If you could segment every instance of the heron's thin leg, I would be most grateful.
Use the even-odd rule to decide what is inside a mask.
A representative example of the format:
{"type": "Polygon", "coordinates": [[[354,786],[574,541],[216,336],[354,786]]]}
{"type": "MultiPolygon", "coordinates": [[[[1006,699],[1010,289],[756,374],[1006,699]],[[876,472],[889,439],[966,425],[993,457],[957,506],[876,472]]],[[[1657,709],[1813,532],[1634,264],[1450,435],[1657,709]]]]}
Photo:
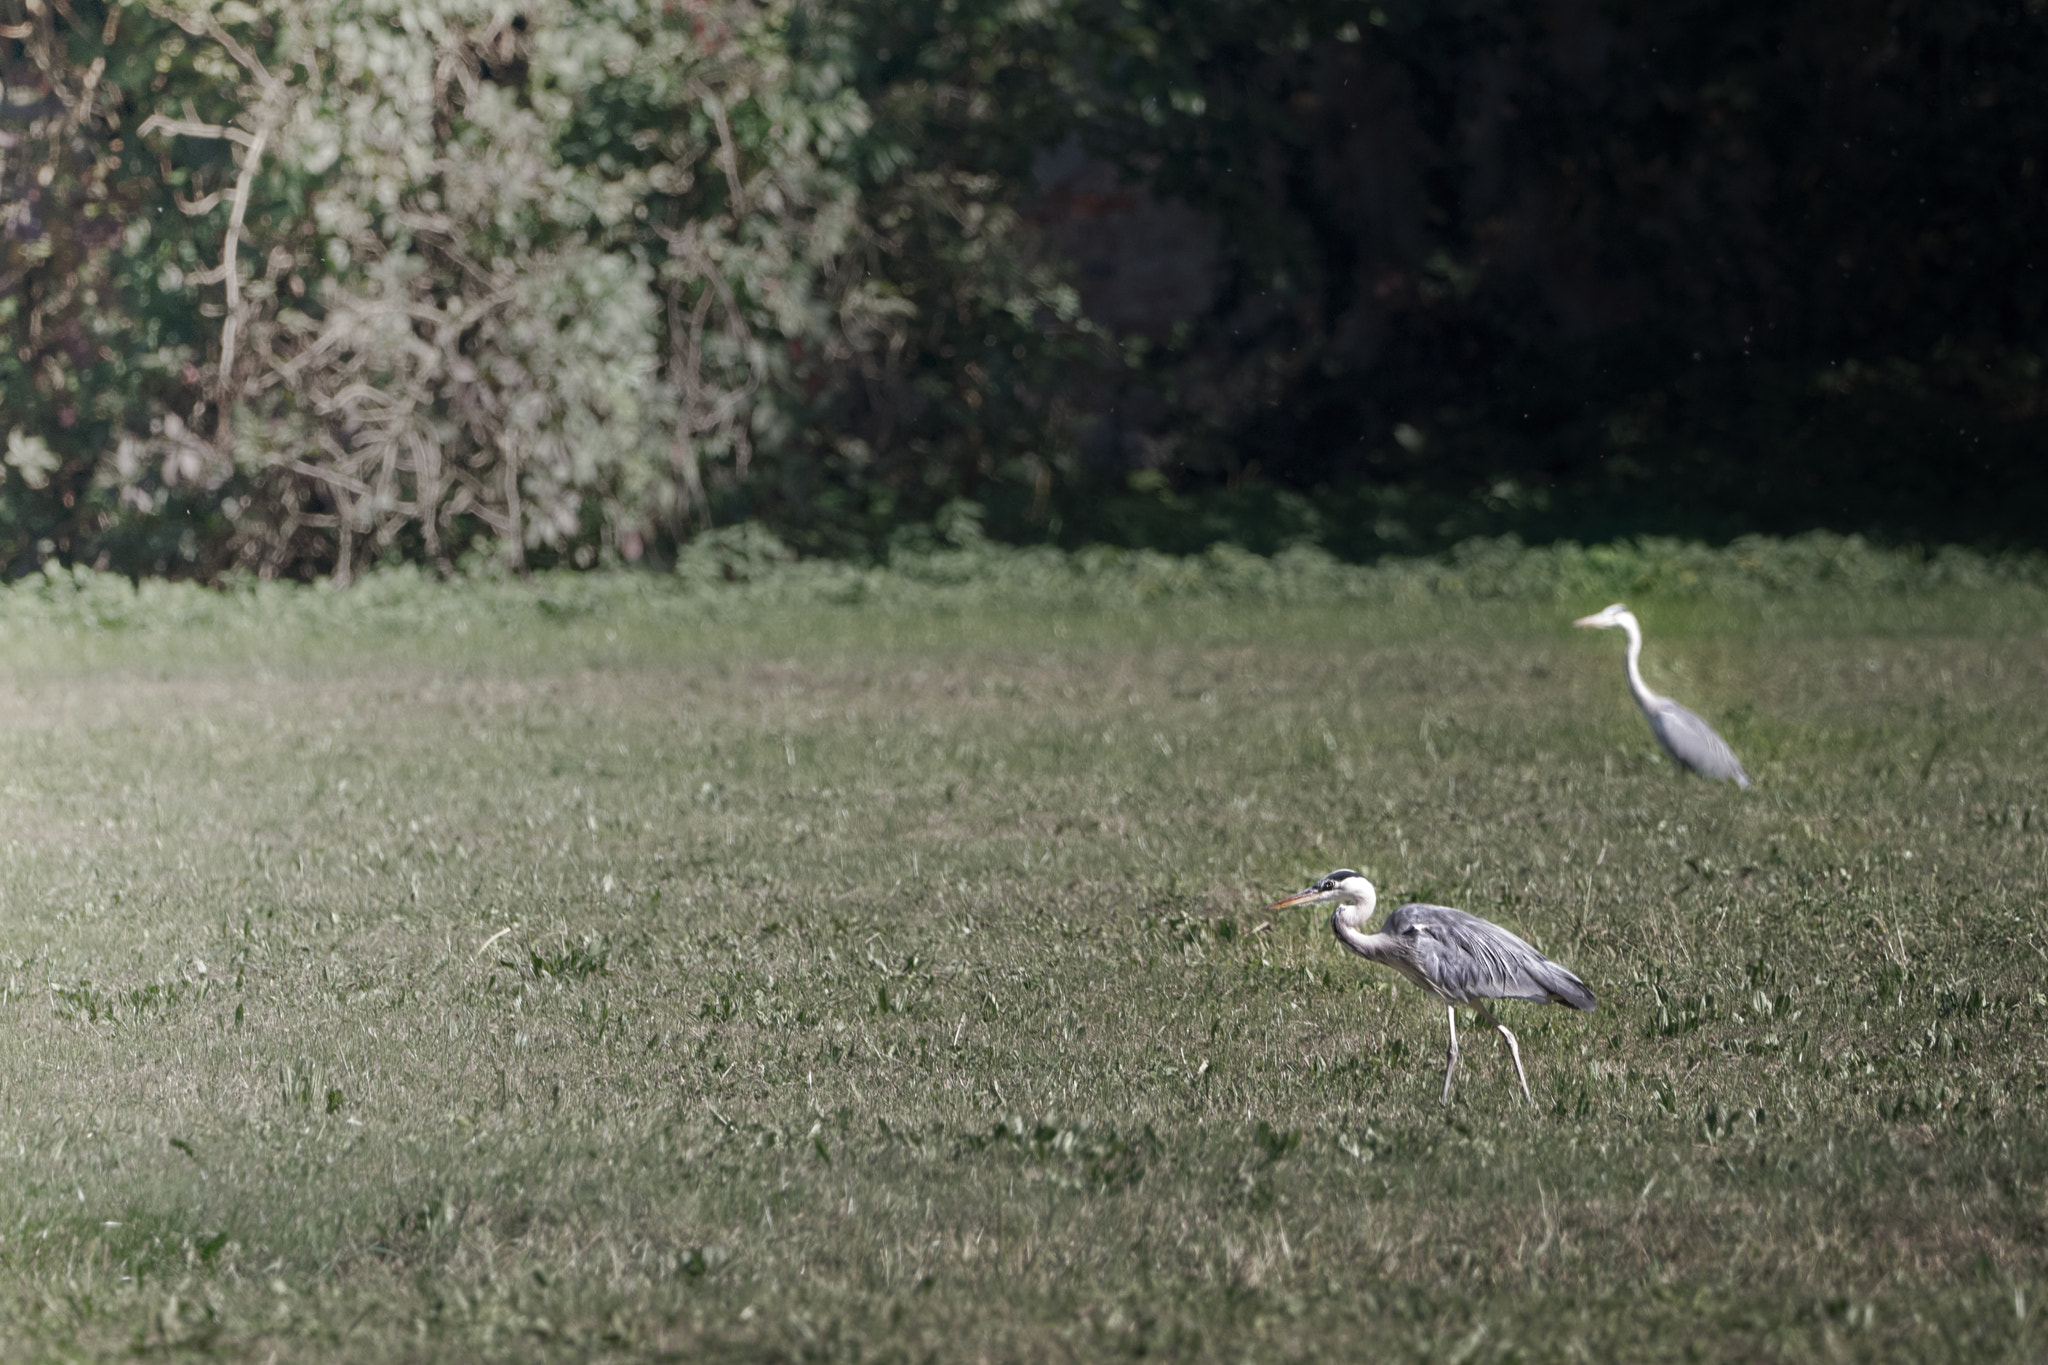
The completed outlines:
{"type": "Polygon", "coordinates": [[[1441,1103],[1447,1105],[1450,1101],[1453,1074],[1458,1060],[1458,1053],[1455,1017],[1455,1006],[1446,1006],[1449,1022],[1449,1044],[1446,1073],[1441,1103]]]}
{"type": "Polygon", "coordinates": [[[1514,1035],[1489,1012],[1484,1005],[1479,1005],[1479,1012],[1495,1028],[1499,1031],[1508,1044],[1526,1102],[1533,1103],[1519,1054],[1518,1044],[1514,1035]]]}

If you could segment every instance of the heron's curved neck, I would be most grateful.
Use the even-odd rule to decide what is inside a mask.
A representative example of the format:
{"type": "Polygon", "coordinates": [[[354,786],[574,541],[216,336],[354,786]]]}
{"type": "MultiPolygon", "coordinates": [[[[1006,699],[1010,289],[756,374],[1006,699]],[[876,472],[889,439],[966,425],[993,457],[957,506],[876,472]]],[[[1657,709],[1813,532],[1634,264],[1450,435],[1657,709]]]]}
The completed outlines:
{"type": "Polygon", "coordinates": [[[1632,617],[1625,616],[1619,621],[1627,636],[1626,659],[1626,670],[1631,691],[1641,708],[1649,710],[1660,698],[1648,688],[1641,674],[1639,662],[1644,639],[1638,625],[1632,617]]]}
{"type": "Polygon", "coordinates": [[[1364,926],[1372,905],[1345,905],[1332,914],[1332,927],[1338,940],[1350,951],[1366,959],[1392,968],[1426,991],[1446,999],[1440,986],[1417,968],[1411,945],[1398,935],[1381,932],[1368,932],[1364,926]]]}
{"type": "Polygon", "coordinates": [[[1332,916],[1332,927],[1339,941],[1351,951],[1370,960],[1384,962],[1392,960],[1393,936],[1365,931],[1360,927],[1346,921],[1343,911],[1332,916]]]}
{"type": "Polygon", "coordinates": [[[1387,960],[1391,937],[1372,932],[1368,928],[1376,906],[1376,892],[1369,889],[1361,899],[1340,904],[1333,912],[1331,918],[1332,929],[1339,941],[1352,951],[1371,960],[1380,961],[1387,960]]]}

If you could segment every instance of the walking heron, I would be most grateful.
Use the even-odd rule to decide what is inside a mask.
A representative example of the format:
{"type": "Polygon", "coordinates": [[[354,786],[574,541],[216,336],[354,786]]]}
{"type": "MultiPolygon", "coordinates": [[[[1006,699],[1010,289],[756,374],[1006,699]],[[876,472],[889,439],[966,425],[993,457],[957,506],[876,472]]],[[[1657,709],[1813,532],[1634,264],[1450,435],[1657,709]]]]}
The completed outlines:
{"type": "Polygon", "coordinates": [[[1750,780],[1727,743],[1699,716],[1667,697],[1652,692],[1643,681],[1639,665],[1643,639],[1639,621],[1623,604],[1615,603],[1597,613],[1575,620],[1574,625],[1581,628],[1621,628],[1627,635],[1626,670],[1630,690],[1660,745],[1680,767],[1712,780],[1732,780],[1743,789],[1750,787],[1750,780]]]}
{"type": "Polygon", "coordinates": [[[1391,967],[1447,1005],[1450,1038],[1442,1102],[1448,1105],[1458,1054],[1455,1010],[1460,1003],[1471,1006],[1506,1039],[1525,1100],[1533,1104],[1515,1037],[1487,1008],[1486,1000],[1512,999],[1560,1003],[1579,1010],[1594,1010],[1596,998],[1581,979],[1509,931],[1460,909],[1421,903],[1404,904],[1390,912],[1377,933],[1366,932],[1378,898],[1373,883],[1355,870],[1341,869],[1267,907],[1268,912],[1304,905],[1335,904],[1330,923],[1338,940],[1353,953],[1391,967]]]}

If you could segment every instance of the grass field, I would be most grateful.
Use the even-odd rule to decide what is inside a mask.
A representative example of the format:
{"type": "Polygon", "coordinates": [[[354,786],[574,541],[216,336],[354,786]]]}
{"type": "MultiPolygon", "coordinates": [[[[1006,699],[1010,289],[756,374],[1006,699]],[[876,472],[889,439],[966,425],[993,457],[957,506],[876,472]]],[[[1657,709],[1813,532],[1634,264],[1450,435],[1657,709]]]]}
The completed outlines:
{"type": "Polygon", "coordinates": [[[0,1353],[8,1358],[493,1359],[1080,1360],[2040,1359],[2048,1309],[2048,594],[2003,588],[1971,595],[1644,603],[1650,679],[1718,723],[1758,780],[1749,794],[1676,778],[1623,693],[1619,637],[1565,628],[1593,607],[1162,605],[1149,610],[932,615],[810,605],[689,622],[625,612],[416,634],[15,632],[0,693],[0,1353]],[[1573,967],[1601,996],[1595,1014],[1511,1005],[1537,1103],[1524,1107],[1497,1039],[1471,1030],[1453,1105],[1439,1107],[1444,1019],[1418,991],[1341,952],[1319,915],[1261,920],[1259,906],[1340,864],[1366,869],[1388,902],[1437,899],[1498,919],[1573,967]]]}

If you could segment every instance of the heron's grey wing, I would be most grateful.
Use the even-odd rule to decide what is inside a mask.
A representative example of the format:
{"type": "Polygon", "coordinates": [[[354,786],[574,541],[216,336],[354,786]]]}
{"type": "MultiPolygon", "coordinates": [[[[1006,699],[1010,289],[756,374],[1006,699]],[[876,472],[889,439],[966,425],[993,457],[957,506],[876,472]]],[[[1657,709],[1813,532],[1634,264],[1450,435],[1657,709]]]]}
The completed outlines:
{"type": "Polygon", "coordinates": [[[1664,699],[1662,706],[1648,716],[1653,730],[1664,749],[1681,765],[1702,776],[1717,780],[1732,780],[1744,789],[1751,784],[1740,762],[1725,741],[1699,716],[1675,702],[1664,699]]]}
{"type": "Polygon", "coordinates": [[[1395,933],[1411,944],[1417,970],[1427,976],[1439,993],[1451,999],[1520,999],[1540,1002],[1555,1001],[1583,1011],[1595,1008],[1596,998],[1583,981],[1510,931],[1467,912],[1450,907],[1411,902],[1392,913],[1383,932],[1395,933]]]}

